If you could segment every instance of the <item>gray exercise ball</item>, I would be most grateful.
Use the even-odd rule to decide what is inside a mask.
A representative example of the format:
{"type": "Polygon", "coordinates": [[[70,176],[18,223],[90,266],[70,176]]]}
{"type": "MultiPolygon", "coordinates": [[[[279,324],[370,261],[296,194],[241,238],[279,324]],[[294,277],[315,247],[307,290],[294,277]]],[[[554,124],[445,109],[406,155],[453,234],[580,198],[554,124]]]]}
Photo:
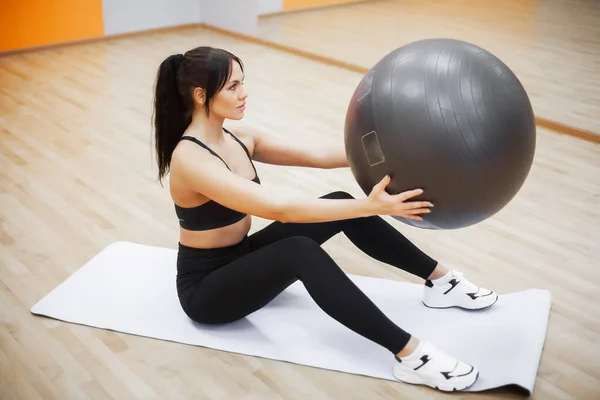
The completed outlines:
{"type": "Polygon", "coordinates": [[[508,204],[521,188],[531,168],[536,144],[536,128],[533,109],[525,89],[512,71],[500,60],[489,52],[473,44],[451,39],[428,39],[407,44],[389,53],[367,72],[356,88],[347,110],[344,131],[345,149],[354,178],[366,195],[388,173],[392,179],[386,190],[392,194],[422,187],[424,194],[412,200],[426,199],[434,204],[430,214],[423,214],[423,221],[394,217],[412,226],[431,229],[455,229],[469,226],[489,218],[508,204]]]}

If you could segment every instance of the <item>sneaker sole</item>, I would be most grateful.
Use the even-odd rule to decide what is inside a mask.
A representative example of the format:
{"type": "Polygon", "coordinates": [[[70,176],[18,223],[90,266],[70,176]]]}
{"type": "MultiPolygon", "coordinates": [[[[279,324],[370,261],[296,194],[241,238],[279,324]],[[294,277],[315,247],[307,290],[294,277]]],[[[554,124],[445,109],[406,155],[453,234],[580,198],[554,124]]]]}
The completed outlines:
{"type": "Polygon", "coordinates": [[[441,391],[448,392],[454,392],[463,391],[469,388],[474,385],[477,381],[479,376],[479,371],[477,371],[475,377],[471,382],[464,385],[459,386],[453,385],[439,385],[422,380],[418,376],[412,375],[412,378],[416,379],[410,379],[411,375],[403,378],[399,378],[394,375],[397,380],[404,383],[429,387],[434,388],[441,391]]]}
{"type": "Polygon", "coordinates": [[[475,311],[484,310],[494,305],[498,300],[499,296],[497,294],[496,297],[494,301],[490,304],[482,307],[476,308],[471,308],[459,305],[444,306],[428,305],[423,299],[422,303],[427,307],[433,309],[444,309],[457,308],[471,311],[475,311]]]}

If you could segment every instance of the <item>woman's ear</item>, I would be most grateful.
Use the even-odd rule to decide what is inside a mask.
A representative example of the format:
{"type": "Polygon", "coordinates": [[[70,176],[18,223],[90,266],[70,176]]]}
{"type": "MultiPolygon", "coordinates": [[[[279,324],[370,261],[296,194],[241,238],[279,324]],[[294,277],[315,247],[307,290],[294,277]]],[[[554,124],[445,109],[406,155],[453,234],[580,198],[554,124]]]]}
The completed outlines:
{"type": "Polygon", "coordinates": [[[194,87],[193,95],[194,101],[203,106],[205,102],[205,98],[206,98],[204,89],[200,88],[201,87],[196,87],[195,89],[194,87]]]}

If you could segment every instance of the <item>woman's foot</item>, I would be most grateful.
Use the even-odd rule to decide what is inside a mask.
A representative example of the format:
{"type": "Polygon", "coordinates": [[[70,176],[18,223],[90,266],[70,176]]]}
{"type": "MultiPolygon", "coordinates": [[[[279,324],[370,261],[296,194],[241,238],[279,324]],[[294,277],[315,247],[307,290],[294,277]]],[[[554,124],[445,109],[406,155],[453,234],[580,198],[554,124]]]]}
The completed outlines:
{"type": "Polygon", "coordinates": [[[479,372],[475,367],[460,361],[453,357],[443,352],[430,343],[423,341],[419,341],[416,349],[406,356],[401,356],[404,350],[396,355],[397,362],[394,367],[393,374],[397,380],[407,383],[425,385],[443,391],[458,391],[463,390],[473,385],[478,378],[479,372]]]}
{"type": "Polygon", "coordinates": [[[478,310],[490,307],[498,301],[498,295],[493,291],[478,286],[473,284],[463,277],[463,274],[454,270],[446,270],[439,266],[425,283],[423,301],[426,306],[432,308],[443,308],[458,307],[470,310],[478,310]]]}

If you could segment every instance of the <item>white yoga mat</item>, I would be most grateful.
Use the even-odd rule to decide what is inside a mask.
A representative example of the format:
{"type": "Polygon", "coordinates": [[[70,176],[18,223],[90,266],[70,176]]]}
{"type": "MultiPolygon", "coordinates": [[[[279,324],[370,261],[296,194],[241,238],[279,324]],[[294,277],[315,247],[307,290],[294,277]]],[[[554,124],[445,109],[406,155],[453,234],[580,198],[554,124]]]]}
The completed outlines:
{"type": "MultiPolygon", "coordinates": [[[[309,296],[301,282],[296,282],[267,306],[244,319],[226,326],[202,326],[190,320],[180,308],[176,290],[176,250],[117,241],[106,248],[32,307],[31,313],[64,321],[142,336],[300,364],[309,366],[384,379],[393,380],[392,368],[395,361],[388,351],[349,330],[322,312],[309,296]]],[[[428,309],[421,302],[422,285],[353,275],[348,276],[397,324],[418,337],[433,341],[437,346],[480,368],[480,379],[467,391],[479,391],[510,385],[530,396],[533,389],[545,338],[551,303],[549,291],[535,289],[501,295],[497,303],[488,310],[472,312],[457,309],[439,310],[428,309]]]]}

